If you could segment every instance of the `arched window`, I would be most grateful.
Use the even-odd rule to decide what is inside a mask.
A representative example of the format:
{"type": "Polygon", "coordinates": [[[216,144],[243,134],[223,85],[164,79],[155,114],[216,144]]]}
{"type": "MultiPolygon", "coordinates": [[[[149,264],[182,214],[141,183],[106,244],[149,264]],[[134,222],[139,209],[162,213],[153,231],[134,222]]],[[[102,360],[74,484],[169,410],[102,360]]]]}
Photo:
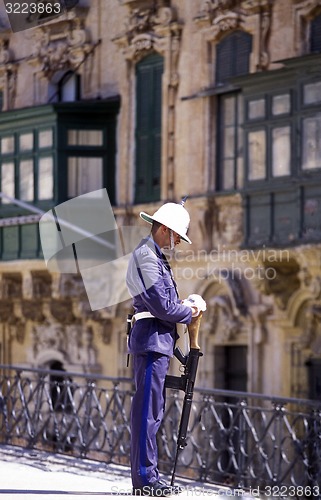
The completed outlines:
{"type": "Polygon", "coordinates": [[[159,55],[155,53],[147,56],[136,65],[136,129],[135,133],[136,137],[136,179],[135,202],[146,202],[160,200],[161,160],[161,122],[162,100],[162,86],[163,58],[159,55]]]}
{"type": "Polygon", "coordinates": [[[316,17],[315,17],[311,23],[310,36],[310,52],[312,53],[321,52],[321,14],[320,14],[316,17]]]}
{"type": "Polygon", "coordinates": [[[229,78],[249,73],[249,62],[252,49],[252,36],[245,32],[238,30],[228,35],[217,45],[216,54],[216,84],[224,84],[228,82],[229,78]]]}
{"type": "Polygon", "coordinates": [[[59,102],[72,102],[77,101],[81,99],[81,83],[80,76],[71,70],[66,72],[57,72],[52,79],[49,85],[48,96],[48,103],[59,102]]]}

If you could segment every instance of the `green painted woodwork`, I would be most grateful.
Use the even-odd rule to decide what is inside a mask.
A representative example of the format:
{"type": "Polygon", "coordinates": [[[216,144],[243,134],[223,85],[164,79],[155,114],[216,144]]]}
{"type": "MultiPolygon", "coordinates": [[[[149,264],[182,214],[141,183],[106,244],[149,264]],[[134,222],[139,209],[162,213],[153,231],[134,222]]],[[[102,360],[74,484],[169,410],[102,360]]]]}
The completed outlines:
{"type": "Polygon", "coordinates": [[[136,149],[136,168],[135,191],[135,203],[145,202],[160,200],[161,171],[161,123],[162,101],[162,86],[163,58],[157,54],[150,54],[137,64],[136,69],[136,129],[135,133],[136,149]]]}
{"type": "MultiPolygon", "coordinates": [[[[14,198],[20,198],[21,171],[19,166],[21,161],[33,161],[33,179],[29,178],[34,187],[32,197],[28,202],[45,211],[68,199],[68,158],[75,157],[81,159],[83,166],[87,162],[90,169],[90,158],[97,158],[102,167],[102,183],[101,187],[106,187],[112,204],[115,204],[115,165],[116,143],[116,119],[120,104],[119,97],[104,100],[58,103],[9,111],[0,114],[0,148],[4,143],[1,139],[11,137],[15,138],[13,144],[7,142],[5,151],[0,151],[0,168],[3,163],[14,164],[15,178],[14,198]],[[46,172],[44,158],[52,158],[53,180],[53,195],[48,199],[44,199],[44,194],[50,193],[52,189],[45,189],[48,185],[39,190],[39,182],[52,182],[51,177],[44,180],[40,178],[40,172],[46,172]],[[68,130],[73,130],[75,135],[81,138],[85,135],[84,145],[75,143],[68,144],[68,130]],[[100,131],[101,140],[95,144],[89,131],[100,131]],[[21,147],[20,140],[22,134],[25,140],[25,150],[21,147]],[[90,139],[92,144],[86,143],[86,134],[87,130],[90,139]],[[47,131],[52,131],[52,136],[47,131]]],[[[41,258],[42,254],[39,242],[38,225],[34,224],[0,228],[0,255],[3,260],[41,258]]],[[[0,218],[12,217],[30,214],[26,210],[19,208],[16,204],[0,203],[0,218]]],[[[49,174],[51,166],[50,160],[49,174]]]]}

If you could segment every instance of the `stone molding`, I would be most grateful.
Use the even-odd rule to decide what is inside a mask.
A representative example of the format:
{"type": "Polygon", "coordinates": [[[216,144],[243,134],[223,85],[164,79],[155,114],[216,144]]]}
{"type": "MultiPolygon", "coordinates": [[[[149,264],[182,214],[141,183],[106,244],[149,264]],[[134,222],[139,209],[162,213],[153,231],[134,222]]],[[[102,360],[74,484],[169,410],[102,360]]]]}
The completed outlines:
{"type": "Polygon", "coordinates": [[[3,93],[3,106],[2,111],[7,111],[11,109],[14,109],[17,90],[17,80],[18,64],[14,62],[14,58],[10,45],[9,35],[0,37],[0,89],[3,93]]]}

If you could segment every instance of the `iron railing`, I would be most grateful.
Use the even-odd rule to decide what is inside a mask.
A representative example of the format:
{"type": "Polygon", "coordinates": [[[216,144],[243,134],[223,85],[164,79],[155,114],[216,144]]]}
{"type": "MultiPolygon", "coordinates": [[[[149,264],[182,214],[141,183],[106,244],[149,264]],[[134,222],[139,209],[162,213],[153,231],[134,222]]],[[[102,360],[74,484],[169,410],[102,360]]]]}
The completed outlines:
{"type": "MultiPolygon", "coordinates": [[[[177,474],[199,480],[237,487],[254,488],[270,486],[311,488],[312,493],[321,483],[321,402],[264,396],[259,394],[214,390],[196,389],[190,420],[188,444],[180,456],[177,474]]],[[[129,416],[133,388],[131,379],[106,378],[101,376],[0,365],[0,443],[65,453],[120,464],[129,464],[130,434],[129,416]]],[[[175,454],[177,434],[182,406],[182,394],[175,391],[168,391],[165,417],[159,433],[159,460],[162,471],[171,473],[175,454]]]]}

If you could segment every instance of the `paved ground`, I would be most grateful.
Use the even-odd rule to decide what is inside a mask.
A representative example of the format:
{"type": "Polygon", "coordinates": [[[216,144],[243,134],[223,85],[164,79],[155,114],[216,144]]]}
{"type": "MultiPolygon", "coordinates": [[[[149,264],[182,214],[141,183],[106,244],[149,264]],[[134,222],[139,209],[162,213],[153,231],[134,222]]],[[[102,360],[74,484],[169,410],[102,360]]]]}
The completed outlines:
{"type": "MultiPolygon", "coordinates": [[[[26,450],[19,448],[0,445],[0,500],[44,500],[94,500],[105,499],[113,497],[119,499],[138,498],[131,495],[131,483],[129,469],[126,467],[70,457],[26,450]]],[[[224,499],[231,498],[247,500],[254,498],[239,490],[234,491],[228,488],[223,489],[212,485],[185,481],[178,478],[177,483],[183,487],[183,491],[178,498],[202,499],[217,498],[224,499]]]]}

